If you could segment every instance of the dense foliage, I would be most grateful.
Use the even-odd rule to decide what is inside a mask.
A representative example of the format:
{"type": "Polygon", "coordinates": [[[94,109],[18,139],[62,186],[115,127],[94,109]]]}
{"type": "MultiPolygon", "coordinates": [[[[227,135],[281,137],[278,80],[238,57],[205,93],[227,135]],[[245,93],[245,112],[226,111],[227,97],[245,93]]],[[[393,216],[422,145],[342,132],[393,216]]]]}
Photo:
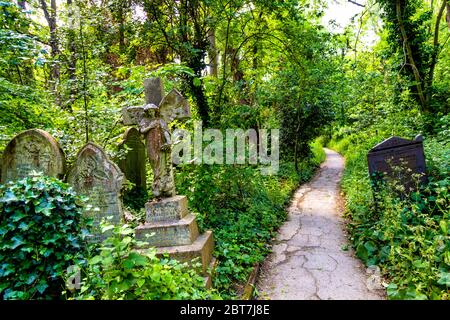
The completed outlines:
{"type": "Polygon", "coordinates": [[[7,185],[0,185],[0,267],[0,294],[3,299],[43,299],[58,298],[65,287],[65,280],[69,266],[77,265],[83,262],[85,248],[86,224],[82,217],[81,199],[65,184],[55,179],[36,175],[7,185]]]}
{"type": "Polygon", "coordinates": [[[388,185],[374,196],[370,180],[367,173],[367,151],[378,142],[390,134],[375,136],[375,131],[381,132],[381,128],[377,127],[350,135],[338,141],[332,140],[330,145],[346,155],[347,163],[342,185],[347,197],[347,208],[352,221],[349,227],[357,255],[369,265],[378,265],[389,281],[387,292],[389,297],[395,299],[448,299],[448,278],[450,267],[449,253],[450,235],[448,231],[449,219],[449,180],[448,176],[449,160],[448,148],[445,158],[441,157],[440,143],[425,141],[429,172],[442,172],[444,176],[430,178],[430,182],[424,186],[418,187],[412,194],[405,194],[398,184],[388,185]],[[399,198],[399,192],[405,196],[399,198]]]}
{"type": "MultiPolygon", "coordinates": [[[[190,100],[194,120],[203,120],[203,126],[224,130],[228,128],[257,129],[281,128],[282,162],[279,176],[263,176],[257,166],[200,166],[188,165],[176,168],[178,192],[189,196],[190,208],[197,213],[203,229],[213,229],[217,242],[215,255],[220,259],[214,283],[224,296],[233,297],[236,282],[243,282],[254,263],[260,262],[269,251],[268,243],[284,218],[284,206],[298,183],[310,178],[323,154],[317,144],[313,153],[308,146],[332,118],[332,76],[337,70],[332,58],[335,53],[333,36],[320,24],[320,3],[312,4],[307,1],[142,1],[128,2],[111,0],[106,7],[94,1],[68,1],[64,4],[53,1],[38,1],[0,2],[2,57],[0,61],[0,150],[11,137],[22,130],[35,127],[47,130],[61,143],[70,165],[81,146],[90,139],[105,148],[112,159],[119,159],[123,154],[116,149],[125,128],[120,123],[121,107],[143,104],[143,78],[157,76],[164,78],[166,92],[175,86],[190,100]]],[[[100,262],[88,268],[93,275],[94,269],[105,276],[99,285],[86,281],[87,296],[118,298],[121,291],[108,292],[109,272],[115,270],[123,275],[132,272],[116,264],[104,266],[100,262]]],[[[138,219],[142,217],[146,196],[126,192],[125,205],[138,219]]],[[[150,298],[150,293],[134,293],[137,298],[150,298]]],[[[193,121],[187,121],[185,128],[192,129],[193,121]]],[[[149,186],[153,180],[149,169],[149,186]]]]}

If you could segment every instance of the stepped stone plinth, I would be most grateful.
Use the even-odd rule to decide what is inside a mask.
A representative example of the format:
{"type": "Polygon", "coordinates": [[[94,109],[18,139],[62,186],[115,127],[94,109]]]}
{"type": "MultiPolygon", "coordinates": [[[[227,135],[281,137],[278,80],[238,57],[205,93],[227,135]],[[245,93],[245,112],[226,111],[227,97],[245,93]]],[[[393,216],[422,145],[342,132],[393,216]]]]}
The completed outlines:
{"type": "Polygon", "coordinates": [[[162,221],[146,223],[136,228],[136,239],[148,242],[150,246],[158,246],[163,247],[167,246],[188,245],[192,244],[195,241],[199,234],[197,224],[194,215],[189,214],[183,218],[176,221],[162,221]],[[147,237],[147,235],[152,235],[150,234],[155,233],[151,236],[147,237]]]}
{"type": "Polygon", "coordinates": [[[189,213],[188,209],[186,196],[179,195],[146,203],[146,222],[135,229],[136,239],[148,243],[148,247],[156,247],[158,256],[166,254],[182,262],[189,262],[193,260],[202,264],[202,271],[206,278],[205,282],[208,287],[211,286],[211,281],[212,273],[215,268],[216,261],[212,255],[214,244],[214,240],[212,231],[207,231],[200,235],[194,214],[189,213]]]}

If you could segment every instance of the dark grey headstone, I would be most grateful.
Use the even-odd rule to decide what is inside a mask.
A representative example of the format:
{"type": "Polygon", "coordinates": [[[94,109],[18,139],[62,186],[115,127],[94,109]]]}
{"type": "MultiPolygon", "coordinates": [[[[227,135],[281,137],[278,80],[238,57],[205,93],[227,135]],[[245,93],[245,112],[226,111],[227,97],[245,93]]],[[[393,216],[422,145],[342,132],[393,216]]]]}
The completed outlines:
{"type": "Polygon", "coordinates": [[[119,166],[121,170],[129,181],[135,184],[136,188],[141,190],[146,191],[146,162],[147,162],[145,145],[142,141],[142,136],[139,131],[135,128],[128,128],[125,133],[122,142],[119,146],[119,150],[124,149],[124,146],[126,146],[128,150],[126,153],[124,158],[119,161],[119,166]]]}
{"type": "Polygon", "coordinates": [[[421,174],[421,182],[426,181],[426,167],[423,146],[423,139],[420,135],[414,140],[409,140],[397,137],[391,137],[377,145],[368,152],[368,166],[371,177],[378,176],[386,176],[393,179],[399,179],[399,175],[394,173],[393,167],[399,166],[405,169],[400,176],[401,180],[400,182],[408,189],[412,188],[414,184],[412,174],[421,174]],[[411,168],[411,172],[406,171],[411,168]]]}

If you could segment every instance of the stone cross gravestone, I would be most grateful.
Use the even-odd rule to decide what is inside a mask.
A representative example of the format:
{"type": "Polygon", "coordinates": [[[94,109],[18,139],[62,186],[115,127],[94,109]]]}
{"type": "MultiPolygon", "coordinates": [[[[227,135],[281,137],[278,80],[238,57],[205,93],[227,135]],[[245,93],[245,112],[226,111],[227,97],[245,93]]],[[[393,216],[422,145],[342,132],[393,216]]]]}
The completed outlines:
{"type": "Polygon", "coordinates": [[[6,147],[3,153],[1,167],[1,182],[4,183],[23,178],[30,174],[32,171],[41,172],[45,175],[59,178],[63,178],[66,166],[64,153],[59,144],[50,134],[45,131],[38,129],[32,129],[20,133],[13,138],[6,147]]]}
{"type": "Polygon", "coordinates": [[[391,137],[385,140],[374,147],[367,153],[369,172],[372,178],[376,176],[386,176],[392,179],[400,180],[399,182],[404,185],[407,190],[410,190],[414,185],[413,174],[421,174],[420,181],[423,182],[427,179],[425,175],[426,171],[425,159],[423,147],[423,137],[419,135],[413,140],[409,140],[397,137],[391,137]],[[412,171],[402,171],[402,174],[395,173],[394,167],[398,166],[404,170],[410,169],[412,171]]]}
{"type": "MultiPolygon", "coordinates": [[[[67,181],[78,193],[88,197],[88,204],[92,205],[92,209],[86,214],[94,219],[94,227],[98,226],[99,222],[104,218],[112,216],[110,223],[117,225],[122,221],[123,215],[123,211],[121,197],[121,190],[124,177],[118,166],[107,158],[106,154],[100,147],[90,142],[78,152],[75,163],[70,170],[67,176],[67,181]]],[[[93,240],[100,240],[105,237],[97,232],[93,240]]]]}
{"type": "Polygon", "coordinates": [[[145,146],[142,141],[142,137],[140,133],[137,129],[132,127],[127,129],[124,135],[122,143],[119,146],[119,150],[123,150],[125,145],[128,149],[125,154],[125,157],[118,162],[119,167],[124,174],[127,180],[135,184],[134,193],[141,194],[146,194],[146,161],[147,163],[145,146]]]}
{"type": "Polygon", "coordinates": [[[207,279],[207,285],[211,285],[211,275],[206,273],[209,265],[213,268],[216,260],[212,257],[214,242],[211,230],[199,235],[198,226],[194,215],[188,211],[187,196],[176,195],[171,157],[171,135],[168,125],[175,119],[184,119],[190,117],[190,109],[188,103],[178,91],[174,89],[164,97],[163,87],[160,78],[153,78],[144,80],[146,105],[136,107],[127,107],[123,109],[123,121],[125,125],[137,125],[145,138],[148,158],[153,170],[153,194],[157,199],[146,203],[146,221],[135,229],[136,239],[147,242],[148,246],[156,246],[158,254],[168,254],[179,260],[189,261],[195,258],[199,258],[207,279]]]}
{"type": "Polygon", "coordinates": [[[137,125],[146,142],[147,151],[147,155],[153,171],[153,195],[158,198],[171,197],[175,195],[175,183],[174,183],[171,153],[171,134],[168,126],[175,119],[185,119],[191,117],[188,101],[175,89],[171,90],[167,95],[163,97],[163,86],[160,78],[151,78],[144,81],[146,104],[142,106],[125,107],[123,110],[123,123],[126,125],[137,125]]]}

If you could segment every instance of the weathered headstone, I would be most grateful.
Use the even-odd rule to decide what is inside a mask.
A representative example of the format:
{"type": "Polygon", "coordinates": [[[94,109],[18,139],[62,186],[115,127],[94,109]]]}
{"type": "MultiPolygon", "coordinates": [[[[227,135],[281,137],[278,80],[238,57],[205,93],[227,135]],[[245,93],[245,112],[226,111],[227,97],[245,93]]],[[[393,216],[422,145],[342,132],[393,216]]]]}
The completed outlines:
{"type": "Polygon", "coordinates": [[[136,185],[133,191],[138,191],[134,193],[146,193],[146,161],[147,163],[145,147],[140,132],[135,128],[128,128],[125,133],[122,142],[119,146],[119,150],[123,150],[125,145],[128,149],[125,154],[125,157],[119,161],[119,167],[124,174],[128,181],[129,181],[136,185]]]}
{"type": "Polygon", "coordinates": [[[41,172],[45,175],[59,178],[63,178],[65,171],[65,156],[58,142],[48,133],[39,129],[32,129],[23,132],[15,136],[7,145],[3,153],[2,159],[1,182],[4,183],[23,178],[30,174],[32,171],[41,172]]]}
{"type": "Polygon", "coordinates": [[[371,177],[380,176],[386,176],[392,179],[400,180],[398,182],[404,185],[407,190],[412,188],[414,185],[414,181],[413,174],[420,174],[420,181],[423,182],[427,179],[425,175],[426,171],[425,159],[423,147],[423,138],[419,135],[413,140],[409,140],[397,137],[391,137],[378,144],[368,152],[368,166],[371,177]],[[404,169],[400,174],[393,169],[397,167],[404,169]]]}
{"type": "MultiPolygon", "coordinates": [[[[110,223],[117,225],[122,221],[123,215],[123,211],[121,197],[121,190],[124,177],[118,166],[109,160],[105,152],[99,147],[92,143],[88,143],[78,153],[75,163],[68,173],[67,180],[70,185],[79,193],[89,198],[88,203],[94,208],[87,214],[94,219],[94,226],[98,226],[99,222],[104,218],[112,216],[110,223]]],[[[94,240],[100,240],[104,237],[99,234],[95,236],[94,240]]]]}

